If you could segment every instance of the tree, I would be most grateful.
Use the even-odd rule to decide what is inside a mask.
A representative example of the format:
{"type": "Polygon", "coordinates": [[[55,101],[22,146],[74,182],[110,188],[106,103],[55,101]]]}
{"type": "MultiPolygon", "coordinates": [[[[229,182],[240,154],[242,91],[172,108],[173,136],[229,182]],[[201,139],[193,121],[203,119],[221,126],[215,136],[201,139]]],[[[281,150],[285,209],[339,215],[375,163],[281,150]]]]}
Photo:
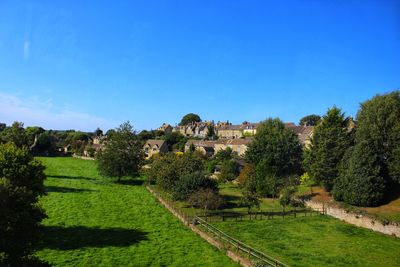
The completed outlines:
{"type": "Polygon", "coordinates": [[[96,137],[101,136],[103,135],[103,132],[98,126],[94,132],[94,136],[98,136],[96,137]]]}
{"type": "Polygon", "coordinates": [[[218,137],[215,131],[215,129],[213,125],[209,125],[207,126],[208,132],[207,130],[206,138],[209,140],[214,140],[218,139],[218,137]]]}
{"type": "Polygon", "coordinates": [[[218,194],[218,192],[210,188],[203,188],[199,190],[192,193],[192,194],[189,198],[188,202],[195,207],[202,208],[203,208],[204,212],[204,215],[206,215],[208,210],[214,210],[220,208],[221,206],[224,202],[223,198],[218,194]]]}
{"type": "Polygon", "coordinates": [[[280,186],[281,186],[287,182],[290,176],[297,175],[301,172],[301,158],[302,148],[295,133],[284,126],[283,122],[278,119],[266,119],[258,128],[254,140],[249,146],[245,156],[247,161],[255,165],[258,191],[262,195],[275,195],[278,191],[280,186]]]}
{"type": "Polygon", "coordinates": [[[110,177],[117,177],[118,183],[123,176],[136,176],[144,160],[144,154],[142,150],[142,145],[134,130],[132,125],[128,122],[125,122],[118,128],[108,141],[103,150],[99,151],[97,155],[97,163],[100,174],[110,177]]]}
{"type": "Polygon", "coordinates": [[[312,115],[308,115],[300,119],[299,125],[308,126],[314,126],[318,125],[318,124],[321,120],[321,116],[313,114],[312,115]]]}
{"type": "Polygon", "coordinates": [[[39,266],[40,260],[32,255],[37,248],[40,235],[40,223],[46,216],[44,212],[38,204],[39,197],[45,193],[43,182],[45,178],[44,167],[39,161],[33,159],[26,148],[19,148],[13,143],[0,145],[0,247],[0,266],[39,266]]]}
{"type": "Polygon", "coordinates": [[[367,141],[370,146],[373,146],[373,150],[377,152],[379,163],[382,169],[382,177],[390,184],[400,183],[400,130],[400,91],[395,91],[384,95],[378,95],[367,101],[361,104],[361,108],[357,115],[357,120],[356,143],[364,141],[367,141]]]}
{"type": "Polygon", "coordinates": [[[333,194],[335,199],[354,205],[361,206],[376,206],[381,203],[384,197],[385,189],[385,181],[381,174],[381,167],[379,163],[378,153],[365,141],[359,143],[353,148],[348,151],[345,156],[341,165],[339,173],[340,174],[334,187],[333,194]]]}
{"type": "Polygon", "coordinates": [[[25,133],[22,122],[15,122],[10,126],[12,127],[7,127],[6,129],[1,132],[1,138],[3,143],[12,142],[19,147],[27,146],[28,144],[28,139],[25,133]]]}
{"type": "Polygon", "coordinates": [[[6,124],[4,123],[0,123],[0,132],[2,132],[5,128],[6,130],[6,124]]]}
{"type": "Polygon", "coordinates": [[[335,185],[334,194],[335,199],[344,201],[353,205],[366,206],[376,206],[399,194],[400,172],[400,90],[383,95],[378,95],[371,99],[361,104],[361,108],[357,115],[357,128],[355,136],[355,146],[346,153],[341,166],[337,185],[335,185]]]}
{"type": "Polygon", "coordinates": [[[239,167],[237,162],[233,159],[229,160],[224,160],[220,166],[220,172],[219,176],[218,176],[221,181],[230,181],[234,180],[237,176],[239,167]]]}
{"type": "Polygon", "coordinates": [[[182,118],[180,123],[178,124],[182,126],[184,125],[187,125],[194,122],[201,122],[201,119],[199,115],[192,113],[188,113],[190,114],[187,114],[182,118]]]}
{"type": "Polygon", "coordinates": [[[218,188],[216,181],[205,175],[205,173],[201,171],[197,171],[192,173],[182,176],[176,183],[173,190],[173,198],[176,200],[187,200],[193,192],[197,191],[200,189],[204,189],[208,188],[217,192],[218,188]]]}
{"type": "Polygon", "coordinates": [[[238,181],[238,185],[243,188],[246,184],[247,181],[253,177],[257,176],[256,175],[256,171],[254,165],[250,163],[246,163],[240,172],[240,173],[237,179],[238,181]]]}
{"type": "Polygon", "coordinates": [[[184,149],[185,144],[187,140],[188,139],[179,132],[172,132],[167,134],[162,138],[167,142],[167,144],[170,151],[176,149],[180,151],[183,151],[184,149]]]}
{"type": "Polygon", "coordinates": [[[323,118],[322,122],[315,128],[311,142],[310,148],[305,150],[304,155],[304,166],[309,175],[320,184],[324,186],[327,191],[331,191],[338,175],[338,169],[340,161],[341,161],[346,150],[352,144],[351,136],[348,131],[348,119],[346,119],[344,114],[336,107],[332,107],[323,118]]]}
{"type": "Polygon", "coordinates": [[[289,186],[284,188],[283,188],[280,193],[279,200],[280,205],[283,207],[285,207],[293,203],[294,199],[294,195],[296,192],[296,188],[293,186],[289,186]]]}

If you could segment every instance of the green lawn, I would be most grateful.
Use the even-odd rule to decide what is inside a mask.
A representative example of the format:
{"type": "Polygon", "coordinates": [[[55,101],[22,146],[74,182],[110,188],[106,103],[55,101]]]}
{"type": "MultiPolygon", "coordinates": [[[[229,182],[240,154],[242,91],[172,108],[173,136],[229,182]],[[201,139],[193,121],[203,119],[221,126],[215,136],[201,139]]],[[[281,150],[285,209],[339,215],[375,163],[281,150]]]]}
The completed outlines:
{"type": "Polygon", "coordinates": [[[374,232],[370,230],[353,226],[328,216],[314,216],[310,217],[305,217],[278,219],[258,221],[228,222],[212,223],[223,231],[255,248],[292,266],[400,266],[400,239],[374,232]]]}
{"type": "Polygon", "coordinates": [[[39,158],[47,167],[46,171],[48,178],[45,183],[49,195],[42,198],[41,203],[49,218],[43,221],[44,238],[40,250],[37,254],[43,259],[57,266],[231,266],[237,266],[229,258],[185,227],[153,198],[141,184],[141,180],[129,180],[124,184],[117,184],[97,174],[95,162],[69,158],[39,158]]]}

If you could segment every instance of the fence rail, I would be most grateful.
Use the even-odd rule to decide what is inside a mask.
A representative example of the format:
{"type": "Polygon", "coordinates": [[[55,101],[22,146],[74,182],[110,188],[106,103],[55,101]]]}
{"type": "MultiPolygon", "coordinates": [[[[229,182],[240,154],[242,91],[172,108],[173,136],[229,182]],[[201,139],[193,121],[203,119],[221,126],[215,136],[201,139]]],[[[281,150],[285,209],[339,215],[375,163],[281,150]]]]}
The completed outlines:
{"type": "Polygon", "coordinates": [[[195,225],[199,225],[206,230],[234,249],[243,253],[250,258],[260,261],[270,266],[276,266],[289,267],[289,266],[259,251],[232,237],[210,224],[199,216],[190,216],[182,210],[176,207],[172,201],[156,190],[151,189],[148,187],[149,191],[153,193],[160,201],[164,202],[168,209],[169,209],[180,219],[187,225],[191,224],[195,225]]]}
{"type": "Polygon", "coordinates": [[[280,266],[287,267],[289,266],[259,251],[234,238],[223,232],[214,226],[210,224],[201,218],[196,215],[193,219],[193,224],[199,224],[203,227],[209,232],[213,234],[221,240],[225,241],[227,243],[237,250],[242,252],[246,254],[250,257],[252,257],[270,266],[280,266]]]}

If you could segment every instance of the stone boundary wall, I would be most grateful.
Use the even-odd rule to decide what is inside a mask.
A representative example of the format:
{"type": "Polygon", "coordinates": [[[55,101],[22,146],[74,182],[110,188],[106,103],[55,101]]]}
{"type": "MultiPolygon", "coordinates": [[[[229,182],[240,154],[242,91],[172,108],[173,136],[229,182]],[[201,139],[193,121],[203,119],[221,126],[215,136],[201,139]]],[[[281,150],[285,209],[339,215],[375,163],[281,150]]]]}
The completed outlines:
{"type": "Polygon", "coordinates": [[[80,156],[73,154],[72,157],[75,158],[86,160],[95,160],[95,158],[91,157],[80,156]]]}
{"type": "MultiPolygon", "coordinates": [[[[154,192],[150,187],[146,187],[149,192],[165,207],[176,217],[194,232],[209,243],[214,246],[221,250],[224,250],[225,248],[224,244],[213,237],[207,233],[201,230],[197,227],[192,224],[185,218],[175,211],[176,210],[172,207],[154,192]]],[[[231,250],[227,249],[226,250],[226,255],[234,261],[245,267],[252,267],[253,265],[251,261],[245,258],[231,250]]]]}
{"type": "Polygon", "coordinates": [[[357,214],[346,210],[319,202],[310,200],[305,202],[306,206],[307,206],[313,209],[320,209],[324,208],[326,214],[354,225],[370,229],[374,231],[393,236],[400,237],[400,225],[394,223],[390,223],[386,225],[377,220],[368,217],[361,214],[357,214]]]}

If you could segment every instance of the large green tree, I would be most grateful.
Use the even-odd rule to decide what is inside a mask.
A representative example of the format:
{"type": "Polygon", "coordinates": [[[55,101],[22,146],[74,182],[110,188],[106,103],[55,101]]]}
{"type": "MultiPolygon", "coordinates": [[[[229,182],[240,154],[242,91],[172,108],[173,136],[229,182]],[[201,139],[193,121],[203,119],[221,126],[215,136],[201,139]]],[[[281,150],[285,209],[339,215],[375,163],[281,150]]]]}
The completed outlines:
{"type": "Polygon", "coordinates": [[[37,248],[40,235],[40,221],[47,216],[38,204],[39,197],[45,193],[43,182],[45,178],[44,167],[39,161],[33,159],[26,148],[19,148],[12,143],[0,145],[0,248],[0,266],[37,266],[41,263],[36,257],[32,255],[37,248]]]}
{"type": "Polygon", "coordinates": [[[363,206],[375,206],[380,204],[394,195],[398,195],[399,191],[400,173],[400,92],[396,91],[391,93],[383,95],[378,95],[371,99],[361,104],[361,108],[357,115],[357,130],[355,136],[355,147],[347,152],[343,160],[343,164],[337,184],[334,189],[334,197],[338,200],[342,200],[351,204],[363,206]]]}
{"type": "Polygon", "coordinates": [[[14,122],[11,126],[4,129],[1,133],[0,138],[2,143],[13,142],[16,146],[20,147],[27,146],[28,144],[28,138],[26,134],[25,133],[24,124],[21,122],[14,122]]]}
{"type": "Polygon", "coordinates": [[[181,125],[185,125],[195,122],[201,122],[201,119],[199,115],[192,113],[188,113],[190,114],[187,114],[182,118],[180,123],[178,124],[181,125]]]}
{"type": "Polygon", "coordinates": [[[316,126],[321,120],[321,116],[315,114],[311,114],[304,117],[299,121],[299,125],[312,126],[316,126]]]}
{"type": "Polygon", "coordinates": [[[144,154],[142,150],[142,143],[136,134],[132,126],[129,122],[125,122],[118,127],[113,135],[108,140],[104,149],[98,152],[97,157],[98,168],[101,174],[110,177],[117,177],[118,183],[123,176],[136,176],[144,160],[144,154]]]}
{"type": "Polygon", "coordinates": [[[302,150],[298,139],[295,133],[289,129],[286,128],[281,120],[277,119],[267,119],[266,121],[262,122],[258,129],[253,141],[246,152],[246,160],[255,165],[257,176],[257,181],[259,193],[263,195],[271,195],[275,196],[282,186],[289,181],[289,177],[299,174],[301,170],[301,162],[302,150]]]}
{"type": "Polygon", "coordinates": [[[324,186],[326,190],[331,191],[338,175],[338,169],[340,161],[341,161],[346,150],[351,144],[351,136],[348,130],[348,120],[339,108],[333,106],[327,113],[319,124],[315,129],[311,141],[311,146],[305,150],[304,157],[304,166],[309,175],[320,184],[324,186]]]}

